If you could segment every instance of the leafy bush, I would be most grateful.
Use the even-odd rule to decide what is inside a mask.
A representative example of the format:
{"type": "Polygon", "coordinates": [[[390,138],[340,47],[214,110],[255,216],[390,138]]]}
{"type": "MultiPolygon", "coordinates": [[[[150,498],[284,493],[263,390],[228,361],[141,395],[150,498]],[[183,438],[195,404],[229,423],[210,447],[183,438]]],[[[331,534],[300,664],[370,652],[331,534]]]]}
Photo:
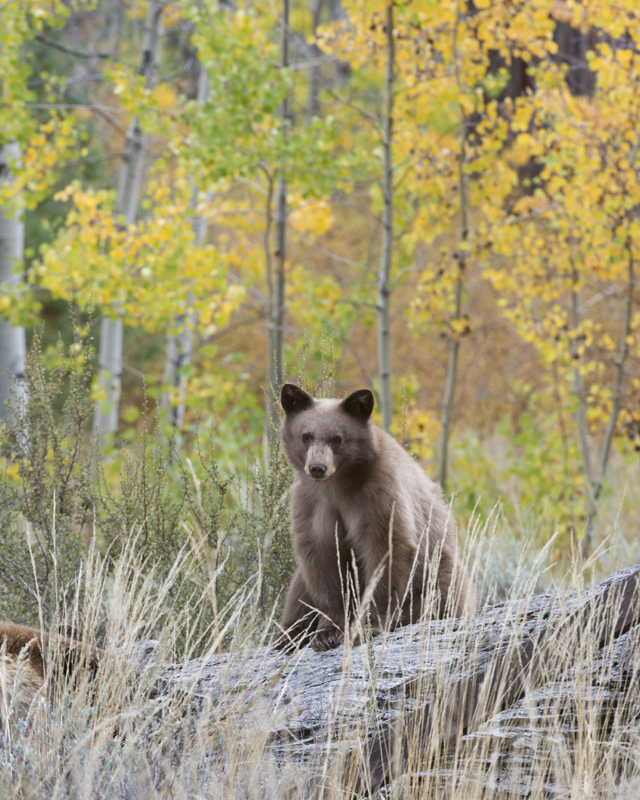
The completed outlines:
{"type": "Polygon", "coordinates": [[[212,623],[215,612],[260,572],[261,580],[253,590],[256,607],[266,619],[278,608],[294,567],[289,534],[289,489],[292,477],[281,452],[277,449],[266,467],[248,454],[245,469],[225,476],[216,461],[215,432],[198,432],[192,440],[178,444],[147,414],[147,428],[139,442],[101,456],[90,431],[93,409],[90,392],[92,354],[89,342],[76,330],[73,344],[67,349],[60,343],[51,354],[42,352],[40,335],[35,337],[26,369],[26,400],[12,403],[10,419],[0,427],[0,523],[4,534],[0,542],[0,615],[32,624],[49,626],[61,609],[55,604],[76,602],[88,550],[94,543],[114,570],[132,536],[145,569],[164,581],[180,554],[188,553],[191,565],[188,580],[173,582],[169,591],[176,606],[185,608],[215,579],[215,598],[208,613],[199,617],[203,629],[212,623]]]}
{"type": "Polygon", "coordinates": [[[90,537],[90,526],[93,515],[94,493],[90,475],[93,449],[85,434],[92,414],[89,390],[91,371],[90,352],[76,331],[73,344],[67,349],[60,343],[55,350],[53,367],[47,370],[41,348],[41,337],[36,332],[25,370],[25,382],[28,389],[23,400],[13,399],[9,422],[0,423],[0,456],[2,463],[0,482],[0,528],[3,533],[0,543],[0,611],[3,615],[36,622],[39,598],[45,625],[50,623],[53,599],[58,586],[71,588],[85,553],[85,537],[90,537]],[[65,398],[61,416],[55,413],[54,406],[61,397],[65,398]]]}

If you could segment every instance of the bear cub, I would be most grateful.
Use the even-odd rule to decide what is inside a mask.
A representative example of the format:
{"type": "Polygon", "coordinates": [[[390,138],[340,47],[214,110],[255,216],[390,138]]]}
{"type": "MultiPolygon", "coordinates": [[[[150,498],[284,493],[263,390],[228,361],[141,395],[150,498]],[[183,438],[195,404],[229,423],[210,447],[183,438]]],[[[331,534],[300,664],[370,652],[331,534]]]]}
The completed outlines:
{"type": "Polygon", "coordinates": [[[364,388],[343,399],[316,399],[292,383],[283,385],[280,398],[285,414],[281,428],[281,443],[295,477],[291,501],[291,531],[297,568],[286,596],[281,624],[282,632],[275,635],[271,645],[278,648],[289,648],[309,642],[317,652],[341,645],[354,611],[353,595],[362,600],[366,591],[373,634],[423,618],[472,615],[475,608],[475,594],[467,569],[458,554],[455,523],[440,487],[428,477],[413,458],[388,434],[370,420],[374,405],[373,393],[364,388]],[[352,597],[351,608],[345,608],[345,597],[352,597]]]}
{"type": "Polygon", "coordinates": [[[38,692],[44,687],[48,678],[71,678],[79,667],[87,668],[94,677],[104,654],[102,650],[85,645],[75,630],[69,629],[54,635],[53,663],[46,663],[50,635],[29,627],[0,619],[0,730],[6,732],[19,719],[28,718],[31,705],[38,692]],[[13,712],[9,719],[10,708],[13,712]]]}

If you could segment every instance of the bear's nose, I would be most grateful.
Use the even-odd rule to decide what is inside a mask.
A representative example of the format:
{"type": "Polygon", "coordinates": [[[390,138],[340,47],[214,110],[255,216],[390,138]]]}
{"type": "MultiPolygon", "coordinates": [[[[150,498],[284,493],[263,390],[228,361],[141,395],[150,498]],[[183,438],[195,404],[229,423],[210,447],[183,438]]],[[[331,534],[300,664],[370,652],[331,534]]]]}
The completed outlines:
{"type": "Polygon", "coordinates": [[[317,479],[322,478],[325,474],[327,470],[326,465],[316,462],[315,462],[310,465],[309,470],[311,476],[317,479]]]}

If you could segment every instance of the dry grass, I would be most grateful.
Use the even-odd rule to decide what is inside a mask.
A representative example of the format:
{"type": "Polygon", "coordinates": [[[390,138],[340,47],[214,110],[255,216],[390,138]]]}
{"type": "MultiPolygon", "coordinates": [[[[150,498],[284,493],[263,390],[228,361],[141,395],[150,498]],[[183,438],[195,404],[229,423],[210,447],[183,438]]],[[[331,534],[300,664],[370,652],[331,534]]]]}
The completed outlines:
{"type": "MultiPolygon", "coordinates": [[[[358,784],[366,795],[370,775],[361,767],[370,741],[403,702],[406,707],[394,732],[406,742],[406,765],[400,778],[370,796],[415,800],[419,798],[636,798],[640,789],[640,712],[639,692],[640,636],[636,629],[601,651],[589,622],[557,632],[542,669],[541,688],[532,688],[516,705],[500,713],[489,697],[465,732],[460,698],[473,691],[473,676],[483,653],[503,650],[511,655],[540,620],[530,621],[521,604],[494,614],[494,625],[480,633],[477,623],[434,623],[382,635],[360,648],[344,648],[343,670],[332,685],[324,734],[313,758],[298,758],[311,750],[281,734],[298,712],[284,701],[292,683],[282,682],[282,674],[303,675],[313,687],[312,667],[331,657],[302,652],[287,658],[262,647],[273,625],[258,608],[259,573],[222,608],[215,608],[215,622],[204,638],[197,636],[199,615],[211,609],[216,577],[186,606],[171,608],[173,590],[188,579],[198,558],[197,547],[181,552],[168,576],[161,581],[138,559],[134,533],[113,571],[108,572],[99,553],[90,552],[71,607],[60,597],[61,621],[78,629],[109,652],[94,681],[80,674],[72,686],[57,685],[37,696],[26,719],[14,715],[0,738],[0,796],[4,798],[185,798],[335,798],[352,796],[358,784]],[[202,657],[186,672],[166,667],[178,658],[183,662],[202,657]],[[203,681],[205,663],[217,665],[212,678],[203,681]],[[158,643],[152,650],[140,646],[151,639],[158,643]],[[400,693],[404,677],[413,683],[400,693]],[[425,708],[432,722],[424,724],[425,708]]],[[[468,542],[475,559],[475,577],[487,604],[497,596],[492,561],[501,546],[499,522],[472,528],[468,542]]],[[[547,552],[522,556],[510,595],[530,598],[545,572],[547,552]]],[[[586,570],[576,562],[562,589],[581,589],[604,557],[602,550],[586,570]]]]}

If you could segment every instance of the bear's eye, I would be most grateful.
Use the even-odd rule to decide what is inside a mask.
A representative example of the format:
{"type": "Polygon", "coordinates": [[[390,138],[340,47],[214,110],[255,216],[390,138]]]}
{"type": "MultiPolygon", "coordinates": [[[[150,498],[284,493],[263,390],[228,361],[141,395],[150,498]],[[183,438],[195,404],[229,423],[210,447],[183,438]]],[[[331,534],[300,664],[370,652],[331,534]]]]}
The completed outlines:
{"type": "Polygon", "coordinates": [[[310,442],[313,438],[311,433],[304,433],[302,436],[302,440],[305,444],[306,443],[310,442]]]}
{"type": "Polygon", "coordinates": [[[331,438],[330,443],[331,445],[335,446],[339,446],[342,442],[342,438],[340,435],[336,435],[331,438]]]}

